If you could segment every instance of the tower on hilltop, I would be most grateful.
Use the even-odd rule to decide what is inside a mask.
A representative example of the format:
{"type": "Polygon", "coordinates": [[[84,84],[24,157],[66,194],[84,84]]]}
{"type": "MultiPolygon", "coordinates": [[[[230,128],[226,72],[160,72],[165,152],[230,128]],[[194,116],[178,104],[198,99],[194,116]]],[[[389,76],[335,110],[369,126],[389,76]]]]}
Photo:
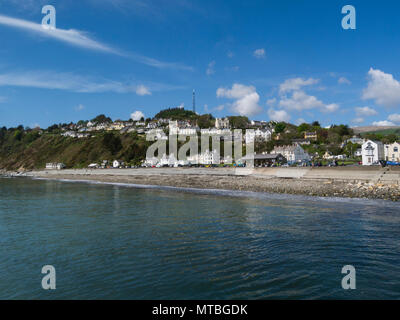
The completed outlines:
{"type": "Polygon", "coordinates": [[[195,90],[193,90],[193,99],[192,103],[193,107],[193,112],[196,113],[196,105],[195,94],[195,90]]]}

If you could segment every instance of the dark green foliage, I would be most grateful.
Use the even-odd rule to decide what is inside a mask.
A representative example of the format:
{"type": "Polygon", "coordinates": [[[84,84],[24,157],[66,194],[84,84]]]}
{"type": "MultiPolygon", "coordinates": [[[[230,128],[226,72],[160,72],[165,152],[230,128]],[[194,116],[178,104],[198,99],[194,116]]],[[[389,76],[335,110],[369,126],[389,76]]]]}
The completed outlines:
{"type": "Polygon", "coordinates": [[[181,120],[196,120],[198,117],[198,115],[192,111],[186,110],[182,108],[168,108],[170,109],[163,110],[158,113],[155,117],[155,119],[162,119],[181,120]]]}
{"type": "Polygon", "coordinates": [[[201,129],[205,128],[209,128],[215,125],[215,121],[212,115],[210,114],[206,114],[204,115],[199,116],[197,123],[198,125],[201,129]]]}
{"type": "Polygon", "coordinates": [[[112,119],[108,117],[107,118],[104,114],[100,114],[102,115],[99,115],[90,121],[97,124],[106,123],[111,123],[112,121],[112,119]]]}
{"type": "Polygon", "coordinates": [[[286,128],[286,123],[282,122],[278,123],[275,126],[275,133],[280,134],[278,133],[283,133],[286,128]]]}
{"type": "Polygon", "coordinates": [[[145,136],[134,134],[104,133],[98,134],[93,138],[75,139],[77,138],[67,138],[57,134],[44,133],[42,134],[37,130],[22,131],[15,128],[6,129],[1,127],[0,132],[0,168],[12,170],[17,170],[21,168],[30,169],[44,169],[46,162],[61,162],[65,164],[70,168],[81,168],[86,167],[91,163],[98,163],[104,160],[110,160],[119,159],[123,160],[127,163],[138,164],[141,160],[145,159],[146,151],[151,142],[145,141],[145,136]]]}
{"type": "Polygon", "coordinates": [[[114,155],[120,151],[122,147],[121,140],[119,136],[112,133],[108,132],[104,134],[103,137],[102,143],[104,148],[109,151],[114,155]]]}
{"type": "Polygon", "coordinates": [[[241,116],[232,116],[228,117],[231,128],[240,129],[244,129],[248,128],[250,121],[248,118],[249,117],[241,116]]]}

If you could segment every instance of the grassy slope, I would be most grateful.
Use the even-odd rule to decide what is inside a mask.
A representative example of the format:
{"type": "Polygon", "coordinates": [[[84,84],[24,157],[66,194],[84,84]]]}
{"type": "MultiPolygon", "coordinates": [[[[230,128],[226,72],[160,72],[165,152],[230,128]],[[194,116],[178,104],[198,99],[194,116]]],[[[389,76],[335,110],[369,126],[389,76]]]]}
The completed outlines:
{"type": "Polygon", "coordinates": [[[112,139],[106,139],[104,134],[100,134],[93,138],[78,139],[63,137],[59,135],[45,134],[31,142],[28,143],[23,140],[16,140],[9,137],[0,143],[0,168],[4,168],[10,170],[16,170],[22,168],[28,169],[39,168],[44,168],[47,162],[60,162],[64,163],[69,167],[85,167],[91,163],[103,160],[109,160],[120,159],[129,162],[134,162],[144,158],[148,143],[141,137],[131,134],[122,135],[114,134],[112,139]]]}

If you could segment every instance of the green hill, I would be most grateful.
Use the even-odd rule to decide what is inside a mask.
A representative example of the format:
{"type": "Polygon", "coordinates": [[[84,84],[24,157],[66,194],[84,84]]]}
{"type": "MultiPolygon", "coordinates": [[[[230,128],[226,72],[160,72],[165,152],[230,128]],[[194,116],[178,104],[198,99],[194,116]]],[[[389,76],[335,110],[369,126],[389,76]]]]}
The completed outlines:
{"type": "Polygon", "coordinates": [[[192,111],[183,109],[184,108],[171,108],[160,111],[157,115],[156,113],[155,119],[162,119],[181,120],[196,120],[198,117],[198,115],[192,111]]]}
{"type": "Polygon", "coordinates": [[[38,131],[26,131],[19,129],[6,129],[4,128],[0,130],[0,168],[9,170],[28,169],[37,169],[44,168],[46,163],[51,162],[61,162],[70,168],[76,168],[87,167],[90,163],[97,162],[104,160],[110,160],[119,159],[131,164],[139,164],[145,157],[146,151],[151,142],[147,142],[143,136],[139,136],[134,133],[127,134],[111,133],[109,132],[96,134],[94,137],[81,139],[64,137],[58,134],[53,134],[45,133],[40,135],[38,131]]]}

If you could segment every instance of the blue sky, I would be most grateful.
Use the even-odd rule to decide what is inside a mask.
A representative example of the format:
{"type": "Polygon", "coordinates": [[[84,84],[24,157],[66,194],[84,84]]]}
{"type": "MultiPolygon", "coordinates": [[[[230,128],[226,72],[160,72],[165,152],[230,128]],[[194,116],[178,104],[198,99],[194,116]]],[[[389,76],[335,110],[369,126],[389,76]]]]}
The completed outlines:
{"type": "Polygon", "coordinates": [[[152,117],[163,108],[181,106],[192,108],[192,90],[196,89],[198,113],[210,113],[218,117],[241,114],[257,120],[282,120],[297,123],[318,120],[325,126],[335,123],[344,123],[352,125],[400,125],[400,22],[398,15],[400,7],[399,1],[343,1],[283,0],[279,1],[197,0],[85,0],[78,1],[0,0],[0,126],[14,126],[18,125],[47,127],[51,124],[90,119],[103,112],[115,119],[128,119],[133,112],[140,111],[147,117],[152,117]],[[49,4],[56,8],[57,30],[45,30],[40,26],[43,16],[42,7],[49,4]],[[349,3],[356,8],[356,30],[343,30],[341,23],[343,16],[340,9],[349,3]]]}

